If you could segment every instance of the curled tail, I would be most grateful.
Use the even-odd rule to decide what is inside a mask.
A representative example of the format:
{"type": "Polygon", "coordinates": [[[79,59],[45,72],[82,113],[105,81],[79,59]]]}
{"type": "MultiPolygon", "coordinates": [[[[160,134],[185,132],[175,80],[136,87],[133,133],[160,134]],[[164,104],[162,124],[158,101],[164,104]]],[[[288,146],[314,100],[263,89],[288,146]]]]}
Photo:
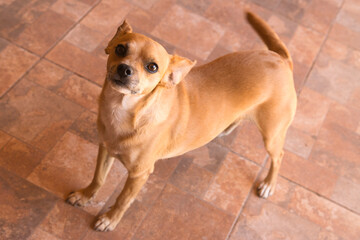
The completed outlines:
{"type": "Polygon", "coordinates": [[[268,49],[277,53],[282,57],[288,62],[291,69],[292,71],[293,69],[293,64],[291,56],[284,43],[282,42],[278,36],[271,28],[266,22],[256,15],[250,12],[246,12],[246,16],[247,20],[254,29],[258,34],[266,45],[267,45],[268,49]]]}

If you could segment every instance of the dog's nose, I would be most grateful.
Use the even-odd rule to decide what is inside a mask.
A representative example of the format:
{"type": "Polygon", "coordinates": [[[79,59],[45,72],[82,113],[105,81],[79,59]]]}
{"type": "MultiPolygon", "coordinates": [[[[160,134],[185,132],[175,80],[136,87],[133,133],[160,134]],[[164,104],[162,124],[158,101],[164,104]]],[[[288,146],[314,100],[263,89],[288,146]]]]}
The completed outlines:
{"type": "Polygon", "coordinates": [[[120,77],[123,78],[130,76],[133,74],[133,69],[129,66],[125,64],[121,64],[117,67],[117,71],[120,77]]]}

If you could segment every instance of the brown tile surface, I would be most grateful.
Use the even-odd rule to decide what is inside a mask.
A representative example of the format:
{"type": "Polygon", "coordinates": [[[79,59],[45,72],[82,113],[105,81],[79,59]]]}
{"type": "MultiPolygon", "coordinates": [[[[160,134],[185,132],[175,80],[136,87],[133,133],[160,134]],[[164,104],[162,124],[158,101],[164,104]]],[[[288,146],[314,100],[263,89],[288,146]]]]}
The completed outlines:
{"type": "Polygon", "coordinates": [[[2,131],[0,131],[0,149],[2,149],[11,138],[11,136],[10,136],[4,132],[2,131]]]}
{"type": "Polygon", "coordinates": [[[354,90],[360,85],[360,82],[358,81],[356,76],[360,73],[360,69],[346,61],[341,59],[341,56],[337,56],[333,57],[335,54],[331,48],[330,44],[324,46],[324,50],[319,56],[319,58],[314,67],[312,71],[306,84],[308,87],[321,93],[341,103],[346,103],[352,95],[354,90]]]}
{"type": "Polygon", "coordinates": [[[360,10],[358,0],[235,0],[231,1],[207,0],[5,0],[0,3],[0,233],[0,239],[87,239],[220,239],[307,239],[332,240],[357,239],[359,235],[360,167],[359,161],[360,131],[360,44],[360,10]],[[96,214],[106,212],[123,189],[127,174],[125,167],[116,160],[109,177],[91,204],[80,210],[64,203],[64,199],[69,192],[86,186],[93,177],[98,145],[96,124],[97,98],[105,77],[106,55],[103,50],[125,17],[136,32],[149,36],[164,46],[171,55],[175,53],[197,61],[199,65],[231,52],[254,49],[266,49],[265,45],[244,19],[244,8],[255,12],[268,22],[290,50],[294,63],[294,78],[298,99],[297,113],[286,138],[285,153],[275,194],[266,200],[256,197],[256,187],[266,175],[269,167],[269,161],[260,133],[255,125],[245,121],[229,135],[214,140],[207,145],[178,157],[157,161],[155,170],[115,230],[110,233],[99,233],[92,229],[96,214]]]}
{"type": "Polygon", "coordinates": [[[15,40],[16,43],[28,50],[37,54],[41,56],[62,36],[67,32],[74,23],[74,22],[67,18],[53,11],[49,10],[44,13],[33,23],[24,29],[24,30],[15,40]]]}
{"type": "Polygon", "coordinates": [[[123,0],[106,0],[108,1],[103,1],[94,8],[80,23],[92,29],[100,32],[106,35],[111,32],[115,32],[115,30],[122,22],[127,13],[132,9],[132,5],[123,0]]]}
{"type": "Polygon", "coordinates": [[[360,216],[337,205],[319,196],[300,187],[296,187],[289,206],[289,210],[304,218],[324,228],[345,239],[353,239],[360,235],[360,216]]]}
{"type": "Polygon", "coordinates": [[[64,82],[63,86],[56,91],[62,96],[67,99],[71,100],[84,107],[96,113],[98,109],[98,100],[100,95],[101,89],[99,86],[85,79],[73,74],[64,82]]]}
{"type": "Polygon", "coordinates": [[[170,179],[171,183],[184,191],[189,192],[195,195],[201,197],[207,189],[210,183],[213,178],[213,174],[205,169],[199,167],[195,164],[192,164],[193,160],[185,155],[179,163],[172,176],[170,179]]]}
{"type": "Polygon", "coordinates": [[[75,28],[71,30],[69,34],[65,37],[65,40],[75,46],[85,51],[90,52],[91,52],[97,48],[98,46],[102,41],[104,37],[102,33],[98,31],[92,29],[82,24],[78,24],[75,28]]]}
{"type": "Polygon", "coordinates": [[[65,41],[62,41],[48,54],[46,58],[51,60],[60,65],[100,85],[102,85],[105,78],[106,65],[106,61],[91,54],[65,41]],[[84,60],[86,59],[86,65],[84,60]]]}
{"type": "Polygon", "coordinates": [[[167,185],[161,195],[158,201],[153,207],[139,228],[133,239],[188,239],[210,238],[221,239],[225,239],[232,221],[233,221],[233,217],[226,214],[206,203],[170,185],[167,185]]]}
{"type": "Polygon", "coordinates": [[[70,131],[75,134],[79,136],[92,143],[97,144],[99,143],[98,136],[97,126],[96,124],[97,118],[97,114],[94,113],[89,111],[84,111],[72,125],[70,128],[70,131]]]}
{"type": "Polygon", "coordinates": [[[311,66],[315,58],[319,51],[324,39],[324,36],[313,30],[309,28],[306,28],[300,25],[299,25],[296,30],[293,37],[289,43],[288,48],[294,60],[295,58],[297,62],[304,64],[307,66],[311,66]]]}
{"type": "Polygon", "coordinates": [[[38,59],[38,57],[12,44],[8,44],[0,53],[0,71],[1,73],[0,78],[1,82],[0,89],[0,97],[12,86],[17,82],[22,75],[26,73],[26,72],[38,59]]]}
{"type": "Polygon", "coordinates": [[[40,229],[55,237],[59,239],[80,239],[84,236],[86,231],[90,228],[90,224],[91,224],[93,220],[93,216],[80,209],[74,207],[66,203],[62,200],[58,200],[54,207],[42,222],[39,226],[39,230],[40,229]]]}
{"type": "Polygon", "coordinates": [[[237,136],[233,142],[230,146],[231,149],[242,156],[259,164],[262,164],[265,159],[267,154],[262,138],[261,134],[255,124],[248,122],[243,122],[238,128],[238,132],[237,136]]]}
{"type": "Polygon", "coordinates": [[[14,138],[12,138],[4,147],[0,152],[0,166],[7,170],[16,174],[21,177],[26,178],[32,171],[41,161],[45,154],[41,151],[14,138]]]}
{"type": "Polygon", "coordinates": [[[73,0],[58,0],[52,5],[50,9],[55,12],[64,16],[74,21],[78,21],[82,17],[90,10],[92,3],[88,4],[84,2],[73,0]]]}
{"type": "Polygon", "coordinates": [[[169,13],[164,18],[162,22],[156,26],[156,27],[152,32],[153,35],[166,41],[181,49],[185,50],[202,59],[206,59],[209,55],[223,34],[223,31],[221,27],[215,23],[213,23],[202,17],[194,14],[179,6],[175,5],[169,10],[169,13]],[[182,25],[177,24],[179,18],[184,21],[182,25]],[[182,35],[175,34],[180,31],[182,35]]]}
{"type": "Polygon", "coordinates": [[[4,131],[28,143],[30,143],[42,150],[47,151],[56,143],[65,132],[66,130],[82,111],[80,107],[33,83],[24,79],[2,99],[0,101],[1,108],[0,123],[0,128],[4,131]]]}
{"type": "Polygon", "coordinates": [[[313,136],[298,129],[294,127],[290,127],[287,132],[287,135],[285,141],[284,149],[288,150],[306,159],[308,158],[310,154],[314,144],[316,140],[315,137],[317,136],[313,136]]]}
{"type": "Polygon", "coordinates": [[[37,20],[42,14],[48,10],[48,8],[57,0],[9,0],[11,1],[6,1],[1,5],[0,10],[0,22],[5,24],[1,24],[0,29],[0,35],[8,39],[14,39],[23,32],[26,27],[37,20]]]}
{"type": "Polygon", "coordinates": [[[258,166],[251,162],[243,159],[233,153],[229,153],[227,157],[223,162],[221,167],[213,182],[211,184],[204,197],[204,200],[210,202],[233,215],[236,215],[245,201],[256,177],[259,170],[258,166]]]}
{"type": "MultiPolygon", "coordinates": [[[[71,133],[67,132],[54,148],[49,152],[43,160],[28,177],[27,179],[37,185],[53,193],[62,198],[64,198],[72,191],[85,187],[91,182],[95,167],[98,147],[95,145],[71,133]]],[[[118,165],[114,165],[108,176],[106,183],[89,205],[83,209],[92,214],[97,214],[105,204],[110,195],[115,189],[125,175],[124,168],[118,165]]]]}
{"type": "Polygon", "coordinates": [[[55,204],[56,200],[56,197],[44,190],[28,182],[22,178],[11,173],[1,168],[0,169],[0,210],[0,222],[2,223],[0,227],[0,235],[2,239],[26,239],[37,226],[45,217],[55,204]]]}
{"type": "Polygon", "coordinates": [[[313,136],[317,136],[318,133],[321,127],[329,108],[330,100],[320,94],[305,87],[298,98],[298,102],[296,114],[293,121],[292,126],[293,127],[298,129],[313,136]]]}
{"type": "Polygon", "coordinates": [[[72,73],[57,65],[44,59],[43,59],[27,74],[26,79],[30,80],[50,90],[56,90],[61,86],[63,85],[65,81],[72,73]]]}

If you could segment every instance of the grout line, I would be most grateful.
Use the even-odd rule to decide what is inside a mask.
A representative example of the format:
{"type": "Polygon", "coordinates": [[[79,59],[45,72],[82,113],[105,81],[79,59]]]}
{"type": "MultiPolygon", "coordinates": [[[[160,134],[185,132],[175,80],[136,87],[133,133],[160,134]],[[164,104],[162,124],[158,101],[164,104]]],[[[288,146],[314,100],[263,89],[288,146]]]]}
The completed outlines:
{"type": "MultiPolygon", "coordinates": [[[[161,195],[163,194],[164,190],[168,184],[167,179],[164,183],[164,185],[162,189],[157,197],[152,203],[146,211],[146,213],[142,219],[141,220],[138,226],[134,229],[133,234],[130,239],[134,239],[135,235],[136,235],[137,231],[140,227],[146,218],[149,214],[149,213],[154,205],[156,204],[154,203],[157,203],[160,198],[161,195]]],[[[130,208],[126,209],[129,210],[129,209],[130,208]]]]}
{"type": "MultiPolygon", "coordinates": [[[[324,39],[313,61],[311,66],[304,79],[304,81],[302,85],[299,90],[298,96],[300,96],[301,93],[306,84],[311,72],[312,72],[315,66],[315,63],[317,63],[319,56],[323,49],[325,44],[329,37],[329,35],[338,16],[343,7],[345,0],[343,0],[340,6],[339,7],[335,17],[333,19],[329,27],[327,32],[324,35],[323,33],[324,39]]],[[[318,33],[319,33],[318,31],[314,30],[311,28],[314,31],[318,33]]]]}
{"type": "MultiPolygon", "coordinates": [[[[261,167],[258,172],[256,177],[248,193],[248,194],[237,215],[233,222],[233,223],[230,229],[226,238],[224,239],[229,240],[231,236],[235,228],[236,224],[238,221],[244,208],[249,200],[250,196],[254,190],[255,187],[257,182],[258,182],[262,173],[264,169],[264,167],[261,167]]],[[[265,161],[264,161],[265,163],[267,162],[265,161]]]]}
{"type": "Polygon", "coordinates": [[[324,199],[334,204],[351,212],[355,214],[356,215],[360,216],[360,213],[357,212],[344,205],[333,200],[319,193],[312,190],[305,186],[301,185],[301,184],[294,181],[284,176],[279,174],[282,178],[294,184],[295,185],[300,187],[306,190],[307,191],[312,193],[323,199],[324,199]]]}
{"type": "MultiPolygon", "coordinates": [[[[52,44],[52,46],[40,56],[38,54],[34,53],[29,50],[22,47],[12,41],[8,41],[10,40],[6,38],[3,38],[16,46],[17,46],[23,50],[27,51],[27,52],[31,53],[39,58],[28,70],[13,83],[13,85],[8,88],[3,94],[0,98],[1,99],[10,91],[20,82],[24,79],[24,78],[41,60],[46,59],[45,56],[58,45],[58,43],[64,39],[68,34],[70,32],[90,13],[95,7],[101,3],[101,1],[99,1],[92,6],[91,6],[87,12],[66,31],[52,44]]],[[[51,7],[47,8],[50,9],[50,8],[51,7]]]]}

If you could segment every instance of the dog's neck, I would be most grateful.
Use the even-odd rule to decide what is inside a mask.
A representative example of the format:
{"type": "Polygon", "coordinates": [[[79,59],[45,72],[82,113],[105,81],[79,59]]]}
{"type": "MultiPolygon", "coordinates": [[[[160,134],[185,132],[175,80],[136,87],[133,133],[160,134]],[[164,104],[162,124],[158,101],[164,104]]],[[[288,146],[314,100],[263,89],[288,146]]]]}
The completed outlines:
{"type": "MultiPolygon", "coordinates": [[[[101,109],[108,109],[100,114],[109,114],[113,115],[116,125],[121,124],[128,123],[132,123],[133,130],[141,126],[147,123],[147,122],[158,123],[166,119],[168,113],[168,109],[162,109],[160,105],[161,103],[160,99],[163,91],[163,87],[157,87],[150,93],[143,95],[127,95],[120,93],[113,89],[108,89],[107,93],[106,95],[102,94],[101,98],[102,102],[101,101],[102,106],[101,109]]],[[[104,88],[112,88],[107,84],[105,84],[104,88]]]]}

